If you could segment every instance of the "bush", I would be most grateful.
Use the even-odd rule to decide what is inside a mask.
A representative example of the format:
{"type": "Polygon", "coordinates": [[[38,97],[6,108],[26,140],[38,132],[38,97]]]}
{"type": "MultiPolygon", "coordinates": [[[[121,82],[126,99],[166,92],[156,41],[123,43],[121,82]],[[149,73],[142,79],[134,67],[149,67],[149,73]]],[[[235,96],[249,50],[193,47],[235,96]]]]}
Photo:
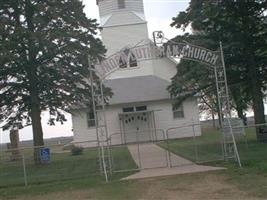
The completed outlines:
{"type": "Polygon", "coordinates": [[[75,146],[72,144],[65,144],[62,149],[64,151],[71,151],[71,149],[75,146]]]}
{"type": "Polygon", "coordinates": [[[71,149],[72,156],[73,155],[82,155],[83,153],[83,147],[75,146],[73,145],[71,149]]]}

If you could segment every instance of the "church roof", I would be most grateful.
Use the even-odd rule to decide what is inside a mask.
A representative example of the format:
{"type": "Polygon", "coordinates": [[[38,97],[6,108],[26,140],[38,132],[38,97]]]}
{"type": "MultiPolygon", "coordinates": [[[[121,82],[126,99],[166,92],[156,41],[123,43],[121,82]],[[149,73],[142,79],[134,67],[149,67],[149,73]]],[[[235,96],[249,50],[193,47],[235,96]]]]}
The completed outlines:
{"type": "Polygon", "coordinates": [[[107,17],[103,19],[103,16],[101,19],[101,27],[118,26],[134,24],[147,23],[146,21],[143,13],[139,13],[127,10],[126,10],[122,12],[115,12],[111,15],[105,16],[107,17]]]}
{"type": "Polygon", "coordinates": [[[141,76],[128,78],[112,79],[111,79],[104,81],[104,85],[111,88],[113,93],[113,95],[109,102],[110,105],[119,104],[150,101],[169,99],[170,95],[168,91],[167,92],[167,87],[171,84],[169,81],[162,79],[156,76],[148,75],[150,76],[141,76]]]}

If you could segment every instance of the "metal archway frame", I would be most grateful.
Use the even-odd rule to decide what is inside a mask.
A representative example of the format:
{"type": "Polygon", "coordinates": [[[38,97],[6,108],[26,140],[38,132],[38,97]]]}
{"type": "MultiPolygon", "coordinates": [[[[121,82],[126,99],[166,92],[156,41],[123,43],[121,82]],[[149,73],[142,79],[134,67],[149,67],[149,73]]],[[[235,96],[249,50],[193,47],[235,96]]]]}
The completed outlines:
{"type": "MultiPolygon", "coordinates": [[[[231,113],[229,95],[223,50],[221,41],[220,43],[220,51],[214,51],[195,45],[188,43],[185,41],[178,43],[166,39],[162,31],[156,31],[153,34],[154,43],[149,41],[147,44],[138,45],[128,49],[137,58],[137,62],[152,59],[159,59],[167,57],[190,60],[202,63],[208,66],[214,73],[216,81],[217,97],[218,97],[220,121],[223,126],[223,132],[224,156],[226,159],[235,158],[241,168],[241,163],[231,122],[231,113]],[[168,44],[164,43],[164,39],[168,41],[168,44]]],[[[98,117],[96,117],[96,130],[102,154],[104,145],[103,138],[108,135],[106,123],[104,99],[102,85],[106,77],[115,71],[119,69],[119,64],[121,59],[127,59],[123,50],[112,55],[95,65],[95,71],[100,79],[101,93],[96,95],[93,91],[95,87],[92,87],[92,95],[94,100],[97,95],[100,100],[99,105],[94,104],[94,110],[95,116],[102,115],[102,125],[99,121],[98,117]],[[101,110],[97,112],[96,106],[100,106],[101,110]]],[[[106,166],[104,158],[102,158],[103,169],[105,170],[106,166]]],[[[105,171],[106,181],[108,179],[105,171]]]]}
{"type": "MultiPolygon", "coordinates": [[[[191,60],[193,61],[200,62],[209,66],[214,71],[219,108],[219,118],[221,125],[222,123],[224,146],[224,156],[226,159],[234,157],[238,163],[241,168],[241,163],[239,153],[237,147],[232,125],[231,122],[231,113],[229,91],[225,65],[224,54],[222,44],[220,41],[220,47],[219,51],[214,51],[198,46],[190,44],[185,41],[182,43],[177,43],[171,40],[167,40],[170,43],[169,46],[172,45],[183,46],[179,49],[184,49],[185,44],[188,50],[187,52],[182,50],[181,53],[182,54],[181,59],[191,60]]],[[[155,46],[164,44],[164,39],[166,39],[162,31],[155,31],[153,34],[153,38],[155,46]]],[[[168,48],[171,49],[167,44],[167,48],[165,45],[165,53],[168,58],[168,48]]]]}

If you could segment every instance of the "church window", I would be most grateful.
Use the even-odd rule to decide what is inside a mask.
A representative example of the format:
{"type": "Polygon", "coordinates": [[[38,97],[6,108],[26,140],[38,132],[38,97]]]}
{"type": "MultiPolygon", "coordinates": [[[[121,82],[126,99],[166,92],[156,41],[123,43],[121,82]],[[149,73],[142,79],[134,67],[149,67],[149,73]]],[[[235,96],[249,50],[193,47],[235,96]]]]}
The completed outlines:
{"type": "Polygon", "coordinates": [[[89,128],[91,127],[95,127],[95,116],[93,111],[91,111],[87,113],[87,124],[89,128]]]}
{"type": "Polygon", "coordinates": [[[174,104],[172,109],[173,113],[173,118],[176,119],[180,119],[184,118],[184,110],[182,105],[176,108],[175,109],[174,104]]]}
{"type": "Polygon", "coordinates": [[[125,107],[124,109],[123,107],[123,112],[134,112],[134,107],[125,107]]]}
{"type": "Polygon", "coordinates": [[[119,63],[119,68],[127,68],[127,64],[124,59],[120,58],[119,63]]]}
{"type": "Polygon", "coordinates": [[[136,106],[136,111],[146,111],[147,110],[147,106],[136,106]]]}
{"type": "Polygon", "coordinates": [[[137,60],[134,54],[132,52],[129,59],[129,63],[130,67],[137,67],[137,60]]]}
{"type": "Polygon", "coordinates": [[[120,9],[124,9],[125,7],[125,0],[118,0],[118,8],[120,9]]]}

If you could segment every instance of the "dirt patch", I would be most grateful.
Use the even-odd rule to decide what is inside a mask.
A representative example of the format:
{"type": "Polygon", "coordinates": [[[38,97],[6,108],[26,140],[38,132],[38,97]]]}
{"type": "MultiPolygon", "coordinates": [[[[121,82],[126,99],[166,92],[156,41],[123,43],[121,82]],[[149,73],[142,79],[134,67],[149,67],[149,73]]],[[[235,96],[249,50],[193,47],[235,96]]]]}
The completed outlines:
{"type": "Polygon", "coordinates": [[[216,175],[212,174],[212,175],[205,173],[205,176],[196,176],[194,180],[189,179],[185,176],[185,180],[179,178],[177,181],[173,180],[168,183],[168,178],[161,181],[150,181],[152,182],[145,193],[143,195],[141,199],[148,200],[146,199],[169,200],[201,200],[214,199],[221,200],[225,199],[230,200],[240,200],[238,199],[247,200],[254,200],[259,199],[254,197],[249,197],[246,192],[240,191],[237,187],[230,184],[226,182],[226,178],[224,176],[216,175]]]}
{"type": "Polygon", "coordinates": [[[94,192],[90,190],[78,190],[76,191],[70,191],[53,193],[41,195],[35,196],[30,197],[28,196],[17,198],[15,199],[18,200],[93,200],[98,198],[94,197],[94,192]]]}
{"type": "Polygon", "coordinates": [[[199,174],[190,174],[157,178],[129,181],[123,181],[114,185],[100,186],[95,188],[71,191],[53,193],[29,197],[21,197],[16,200],[49,200],[53,199],[62,200],[91,200],[98,199],[105,200],[103,199],[112,200],[152,200],[208,200],[256,200],[260,198],[250,197],[247,192],[239,190],[237,187],[227,182],[227,177],[222,174],[212,173],[201,173],[199,174]]]}

